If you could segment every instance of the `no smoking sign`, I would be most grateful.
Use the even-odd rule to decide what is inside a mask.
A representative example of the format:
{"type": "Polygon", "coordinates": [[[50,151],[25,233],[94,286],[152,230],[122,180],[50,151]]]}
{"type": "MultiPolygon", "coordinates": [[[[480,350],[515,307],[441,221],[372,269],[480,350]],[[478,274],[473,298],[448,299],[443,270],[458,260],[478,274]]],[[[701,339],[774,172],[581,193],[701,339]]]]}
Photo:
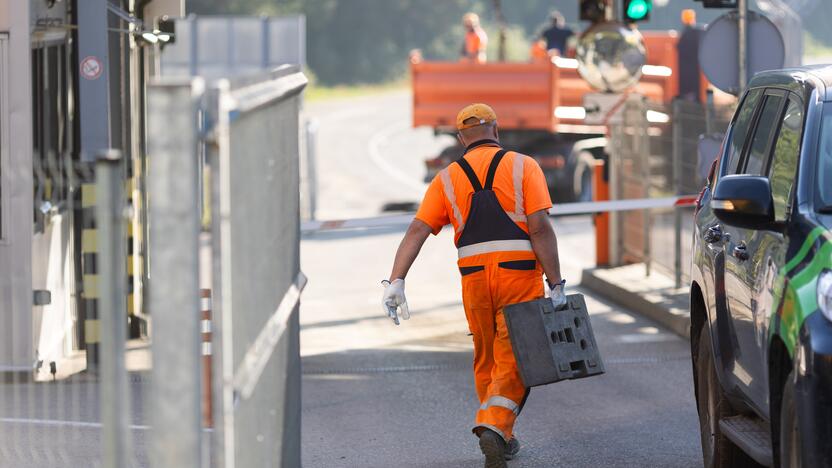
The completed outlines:
{"type": "Polygon", "coordinates": [[[90,56],[85,58],[81,61],[80,68],[80,73],[82,77],[88,80],[94,80],[98,79],[102,72],[103,66],[101,62],[96,56],[90,56]]]}

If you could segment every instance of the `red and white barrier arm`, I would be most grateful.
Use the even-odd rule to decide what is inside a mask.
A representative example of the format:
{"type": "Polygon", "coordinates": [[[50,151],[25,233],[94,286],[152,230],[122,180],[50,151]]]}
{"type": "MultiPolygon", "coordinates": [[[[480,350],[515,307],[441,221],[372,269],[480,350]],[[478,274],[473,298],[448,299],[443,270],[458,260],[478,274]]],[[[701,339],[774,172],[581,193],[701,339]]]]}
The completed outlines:
{"type": "MultiPolygon", "coordinates": [[[[695,205],[698,195],[686,195],[661,198],[652,198],[570,203],[555,205],[548,213],[554,217],[560,216],[575,215],[663,208],[678,208],[695,205]]],[[[414,213],[407,214],[338,220],[316,221],[306,221],[301,224],[302,233],[343,230],[383,228],[406,226],[410,224],[414,217],[414,213]]]]}

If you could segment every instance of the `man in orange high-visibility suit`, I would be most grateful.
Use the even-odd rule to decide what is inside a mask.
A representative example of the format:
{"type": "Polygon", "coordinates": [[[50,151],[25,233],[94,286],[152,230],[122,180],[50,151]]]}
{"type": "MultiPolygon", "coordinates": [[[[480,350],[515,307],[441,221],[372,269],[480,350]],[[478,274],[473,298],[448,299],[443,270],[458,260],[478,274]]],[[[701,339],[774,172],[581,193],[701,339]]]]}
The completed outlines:
{"type": "Polygon", "coordinates": [[[463,25],[465,29],[465,33],[462,50],[462,59],[478,63],[486,63],[487,35],[480,25],[479,16],[474,13],[466,13],[463,17],[463,25]]]}
{"type": "Polygon", "coordinates": [[[552,205],[544,175],[535,160],[519,153],[506,151],[499,144],[496,115],[488,105],[472,104],[458,114],[456,122],[459,139],[467,149],[464,156],[439,173],[430,184],[420,207],[397,251],[393,267],[382,298],[385,311],[398,324],[397,310],[401,306],[402,318],[409,318],[404,291],[404,278],[429,234],[437,234],[444,225],[452,224],[455,234],[465,313],[474,342],[474,375],[479,404],[473,431],[480,439],[486,467],[501,467],[519,451],[519,442],[513,436],[513,426],[528,393],[518,372],[503,314],[503,306],[545,297],[542,275],[546,273],[549,296],[558,309],[566,303],[560,271],[556,237],[549,221],[548,210],[552,205]]]}

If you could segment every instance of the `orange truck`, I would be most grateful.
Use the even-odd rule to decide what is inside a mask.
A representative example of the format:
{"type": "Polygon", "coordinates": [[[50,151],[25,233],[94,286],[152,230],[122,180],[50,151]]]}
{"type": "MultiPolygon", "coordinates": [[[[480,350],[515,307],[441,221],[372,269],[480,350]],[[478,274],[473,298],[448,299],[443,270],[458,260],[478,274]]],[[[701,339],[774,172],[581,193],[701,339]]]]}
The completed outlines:
{"type": "MultiPolygon", "coordinates": [[[[605,159],[606,129],[603,125],[587,125],[584,95],[596,92],[579,76],[577,59],[561,57],[528,63],[494,62],[481,64],[466,62],[425,62],[417,57],[411,60],[413,111],[413,127],[431,126],[437,134],[455,134],[454,121],[457,110],[472,102],[484,102],[492,106],[498,115],[501,139],[505,146],[532,156],[541,164],[555,201],[589,200],[591,195],[592,168],[596,159],[605,159]]],[[[657,103],[668,103],[678,94],[677,61],[677,33],[673,31],[643,32],[647,55],[647,62],[641,80],[632,90],[657,103]]],[[[426,161],[428,182],[439,171],[462,155],[463,147],[456,145],[444,149],[438,156],[426,161]]]]}

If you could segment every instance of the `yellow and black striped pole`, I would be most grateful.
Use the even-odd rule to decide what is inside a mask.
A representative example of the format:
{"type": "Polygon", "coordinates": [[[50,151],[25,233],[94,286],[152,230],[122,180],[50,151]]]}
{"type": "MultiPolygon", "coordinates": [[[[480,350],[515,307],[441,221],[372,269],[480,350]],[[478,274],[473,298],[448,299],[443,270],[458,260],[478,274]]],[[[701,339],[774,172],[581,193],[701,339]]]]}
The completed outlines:
{"type": "Polygon", "coordinates": [[[127,206],[131,208],[131,215],[125,219],[127,238],[126,244],[127,252],[126,266],[127,270],[126,301],[127,299],[126,310],[127,310],[128,338],[132,339],[139,338],[141,334],[141,330],[138,316],[136,313],[136,277],[141,278],[141,265],[138,261],[136,249],[136,242],[140,234],[138,217],[134,214],[138,212],[136,201],[139,198],[134,196],[135,177],[128,177],[125,181],[125,193],[127,197],[127,206]]]}
{"type": "Polygon", "coordinates": [[[82,271],[82,304],[84,315],[84,320],[82,332],[84,345],[86,352],[87,370],[92,372],[97,371],[100,361],[99,349],[100,339],[100,326],[98,314],[99,304],[99,278],[97,265],[98,261],[98,232],[96,224],[96,191],[95,182],[86,179],[81,186],[82,225],[81,236],[82,271]]]}

